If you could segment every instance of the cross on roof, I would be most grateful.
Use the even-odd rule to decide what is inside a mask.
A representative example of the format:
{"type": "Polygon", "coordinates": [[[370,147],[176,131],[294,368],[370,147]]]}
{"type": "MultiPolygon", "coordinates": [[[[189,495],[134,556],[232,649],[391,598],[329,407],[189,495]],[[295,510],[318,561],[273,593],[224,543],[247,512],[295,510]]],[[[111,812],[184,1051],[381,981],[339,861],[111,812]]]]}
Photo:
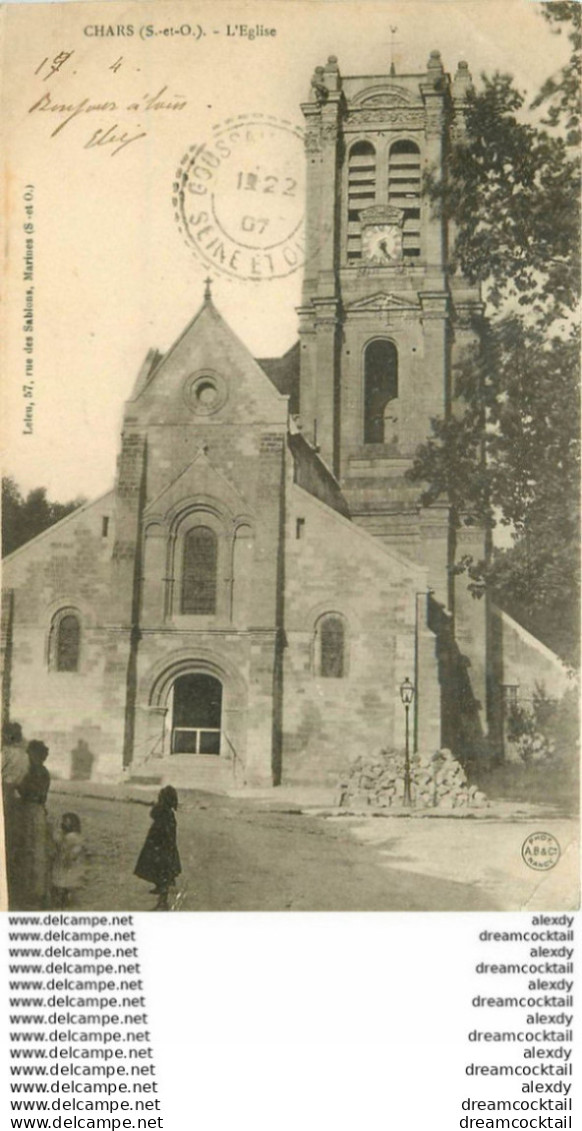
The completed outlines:
{"type": "Polygon", "coordinates": [[[394,60],[394,47],[400,43],[394,38],[398,30],[397,26],[390,26],[391,37],[390,44],[390,75],[393,76],[396,74],[396,70],[394,60]]]}
{"type": "Polygon", "coordinates": [[[211,300],[212,296],[211,289],[212,280],[209,276],[204,280],[205,284],[204,298],[206,302],[207,301],[211,300]]]}

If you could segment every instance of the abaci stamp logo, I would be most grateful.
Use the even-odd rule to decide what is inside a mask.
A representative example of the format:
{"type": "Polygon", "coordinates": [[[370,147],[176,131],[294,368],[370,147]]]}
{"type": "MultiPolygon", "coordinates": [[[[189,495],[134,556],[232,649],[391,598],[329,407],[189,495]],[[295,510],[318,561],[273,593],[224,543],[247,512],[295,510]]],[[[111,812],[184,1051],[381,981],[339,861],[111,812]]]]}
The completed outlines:
{"type": "Polygon", "coordinates": [[[543,871],[553,868],[558,862],[561,852],[559,843],[552,833],[540,831],[530,834],[522,844],[521,854],[524,861],[531,869],[543,871]]]}
{"type": "Polygon", "coordinates": [[[302,131],[291,123],[263,114],[249,114],[230,119],[215,127],[209,141],[191,146],[180,163],[173,187],[173,203],[176,222],[187,245],[206,265],[231,277],[243,280],[267,280],[285,277],[300,268],[304,261],[304,160],[302,131]]]}

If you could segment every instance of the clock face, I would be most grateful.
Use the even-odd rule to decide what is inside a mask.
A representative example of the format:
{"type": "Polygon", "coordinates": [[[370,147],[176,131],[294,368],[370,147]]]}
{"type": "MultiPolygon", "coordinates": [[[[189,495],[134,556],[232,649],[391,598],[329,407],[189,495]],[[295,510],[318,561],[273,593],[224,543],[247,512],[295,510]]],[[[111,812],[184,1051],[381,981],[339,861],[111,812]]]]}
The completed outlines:
{"type": "Polygon", "coordinates": [[[364,257],[369,262],[379,264],[391,263],[401,258],[402,254],[402,229],[397,224],[373,224],[365,227],[362,236],[362,244],[364,257]]]}

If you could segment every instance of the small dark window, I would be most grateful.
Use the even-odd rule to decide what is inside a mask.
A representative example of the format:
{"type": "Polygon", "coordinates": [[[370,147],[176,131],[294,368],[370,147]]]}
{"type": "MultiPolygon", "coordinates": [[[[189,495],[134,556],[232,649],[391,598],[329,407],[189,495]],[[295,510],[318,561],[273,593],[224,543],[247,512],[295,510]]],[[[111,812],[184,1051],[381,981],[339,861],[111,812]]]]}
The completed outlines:
{"type": "Polygon", "coordinates": [[[108,538],[109,522],[109,516],[102,516],[102,538],[108,538]]]}
{"type": "Polygon", "coordinates": [[[198,526],[188,531],[184,539],[181,609],[182,614],[201,615],[213,615],[216,611],[218,542],[215,532],[207,526],[198,526]]]}
{"type": "Polygon", "coordinates": [[[56,670],[66,672],[77,671],[79,664],[80,638],[80,625],[78,617],[72,613],[61,617],[56,627],[56,670]]]}
{"type": "Polygon", "coordinates": [[[320,675],[325,678],[342,678],[344,674],[344,624],[339,616],[327,616],[322,621],[320,627],[320,675]]]}
{"type": "Polygon", "coordinates": [[[518,705],[518,698],[519,684],[502,684],[503,704],[505,713],[508,714],[518,705]]]}
{"type": "Polygon", "coordinates": [[[390,437],[386,436],[385,417],[387,405],[398,397],[398,360],[396,347],[390,342],[383,340],[374,340],[367,346],[364,358],[364,444],[389,442],[390,437]]]}

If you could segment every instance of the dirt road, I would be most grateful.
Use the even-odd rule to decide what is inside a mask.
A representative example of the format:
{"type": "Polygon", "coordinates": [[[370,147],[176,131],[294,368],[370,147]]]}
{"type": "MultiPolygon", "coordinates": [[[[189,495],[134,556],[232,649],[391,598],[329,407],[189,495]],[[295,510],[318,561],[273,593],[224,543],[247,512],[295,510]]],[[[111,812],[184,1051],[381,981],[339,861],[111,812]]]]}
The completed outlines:
{"type": "MultiPolygon", "coordinates": [[[[285,812],[267,812],[255,803],[208,795],[186,794],[178,812],[179,842],[183,873],[179,883],[181,910],[203,911],[268,910],[459,910],[494,909],[496,903],[474,884],[461,883],[385,865],[376,844],[361,843],[343,822],[285,812]]],[[[50,815],[57,821],[64,810],[78,811],[83,824],[83,835],[90,854],[89,877],[77,906],[105,910],[151,910],[156,899],[148,894],[148,885],[133,877],[133,867],[149,825],[148,805],[52,794],[50,815]]]]}

